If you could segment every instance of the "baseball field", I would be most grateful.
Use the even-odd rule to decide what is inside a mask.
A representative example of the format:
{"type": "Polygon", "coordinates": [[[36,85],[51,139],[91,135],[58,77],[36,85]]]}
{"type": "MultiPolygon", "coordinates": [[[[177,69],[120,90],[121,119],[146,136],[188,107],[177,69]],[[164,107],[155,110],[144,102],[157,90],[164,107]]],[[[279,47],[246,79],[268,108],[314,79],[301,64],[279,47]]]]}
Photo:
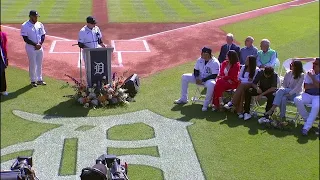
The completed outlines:
{"type": "MultiPolygon", "coordinates": [[[[174,105],[173,101],[179,97],[181,74],[193,71],[194,64],[202,47],[206,45],[212,47],[216,57],[219,53],[220,46],[225,43],[225,35],[230,32],[234,34],[237,45],[244,46],[244,40],[249,34],[255,38],[255,45],[259,48],[260,39],[267,38],[271,41],[271,47],[277,51],[281,62],[294,57],[319,57],[319,2],[312,0],[270,0],[266,1],[260,0],[151,0],[71,0],[67,1],[55,0],[1,0],[1,29],[8,34],[9,66],[6,71],[9,96],[1,96],[1,170],[7,170],[18,155],[32,156],[39,179],[69,180],[78,179],[82,168],[93,165],[97,157],[104,153],[117,155],[129,164],[129,176],[131,180],[147,180],[206,179],[210,180],[239,179],[319,179],[319,138],[312,130],[309,136],[302,136],[300,132],[302,124],[288,131],[266,128],[258,124],[257,119],[247,121],[239,120],[236,115],[228,112],[201,112],[201,104],[174,105]],[[135,102],[123,107],[101,108],[95,109],[85,108],[66,96],[74,94],[73,88],[65,88],[67,79],[64,73],[79,78],[79,63],[79,49],[70,45],[75,44],[79,30],[85,25],[85,20],[88,15],[94,15],[103,34],[104,42],[115,47],[112,60],[112,71],[121,74],[122,72],[137,73],[141,79],[141,86],[135,102]],[[28,61],[20,33],[21,24],[28,19],[28,11],[35,9],[41,14],[39,19],[45,26],[47,33],[44,49],[43,72],[48,86],[32,88],[29,81],[28,61]]],[[[189,85],[189,97],[193,95],[196,86],[189,85]]],[[[289,110],[297,111],[295,107],[290,106],[289,110]]]]}

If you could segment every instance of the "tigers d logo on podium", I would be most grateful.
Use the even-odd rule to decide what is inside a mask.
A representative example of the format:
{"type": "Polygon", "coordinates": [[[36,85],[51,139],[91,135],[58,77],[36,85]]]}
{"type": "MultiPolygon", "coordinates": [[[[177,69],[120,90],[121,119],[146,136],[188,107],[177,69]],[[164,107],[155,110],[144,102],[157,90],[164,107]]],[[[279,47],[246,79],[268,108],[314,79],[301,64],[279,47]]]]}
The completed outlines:
{"type": "Polygon", "coordinates": [[[83,49],[83,53],[85,61],[86,73],[86,78],[88,87],[92,87],[94,83],[98,85],[98,88],[101,84],[102,76],[106,76],[108,84],[109,83],[111,83],[111,68],[112,54],[114,49],[113,47],[107,48],[85,48],[83,49]]]}

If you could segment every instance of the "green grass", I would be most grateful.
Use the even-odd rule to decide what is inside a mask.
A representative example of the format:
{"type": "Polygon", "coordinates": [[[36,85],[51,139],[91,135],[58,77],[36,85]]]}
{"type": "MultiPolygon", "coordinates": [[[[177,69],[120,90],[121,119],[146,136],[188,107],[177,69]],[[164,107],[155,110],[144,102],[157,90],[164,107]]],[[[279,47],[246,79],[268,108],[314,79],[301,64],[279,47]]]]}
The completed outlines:
{"type": "MultiPolygon", "coordinates": [[[[313,132],[308,137],[300,136],[301,125],[291,131],[284,131],[262,128],[255,119],[245,122],[238,119],[234,114],[222,112],[201,112],[201,104],[179,106],[172,103],[180,94],[180,78],[183,73],[192,71],[194,62],[164,71],[147,78],[141,79],[141,87],[135,101],[126,107],[89,110],[62,96],[74,93],[71,89],[59,89],[65,83],[47,78],[48,86],[29,89],[28,72],[11,67],[7,68],[8,89],[12,94],[7,97],[2,97],[1,104],[1,148],[20,142],[29,141],[50,129],[57,127],[53,125],[36,123],[25,121],[13,115],[12,110],[16,109],[39,114],[44,114],[68,116],[103,116],[131,112],[144,109],[148,109],[158,114],[181,121],[189,121],[195,123],[187,128],[203,170],[207,179],[287,179],[319,179],[319,140],[313,132]],[[17,134],[24,134],[18,137],[17,134]]],[[[268,37],[271,41],[272,45],[279,53],[280,58],[283,59],[294,56],[313,56],[318,55],[319,28],[314,28],[319,26],[318,2],[310,5],[298,7],[263,17],[243,22],[244,25],[237,24],[224,27],[226,31],[233,32],[237,39],[244,39],[248,34],[252,35],[257,39],[268,37]],[[313,38],[308,38],[307,34],[314,34],[313,38]],[[258,26],[263,22],[264,27],[258,26]],[[293,44],[289,42],[300,42],[293,44]]],[[[130,179],[163,179],[162,172],[158,169],[146,166],[129,165],[129,173],[130,179]]],[[[115,150],[114,153],[135,153],[141,150],[131,149],[129,150],[115,150]]],[[[137,134],[144,135],[145,127],[137,130],[133,137],[137,138],[137,134]]],[[[127,127],[117,129],[114,133],[123,130],[127,127]]],[[[190,92],[193,92],[195,86],[190,86],[190,92]]],[[[124,131],[123,138],[128,138],[124,131]]]]}
{"type": "Polygon", "coordinates": [[[205,0],[139,0],[108,0],[108,14],[110,22],[200,22],[218,18],[243,12],[264,7],[281,3],[289,1],[290,0],[270,0],[266,1],[258,0],[260,1],[252,0],[237,0],[231,1],[221,0],[219,1],[205,0]]]}
{"type": "Polygon", "coordinates": [[[118,155],[116,156],[125,155],[135,154],[138,155],[147,155],[151,156],[158,157],[160,156],[158,150],[157,146],[153,146],[153,147],[133,148],[112,148],[112,147],[107,149],[107,153],[109,154],[118,155]]]}
{"type": "Polygon", "coordinates": [[[140,165],[136,165],[130,164],[128,166],[128,175],[130,179],[131,180],[163,180],[163,174],[161,170],[161,169],[154,168],[149,166],[140,165]]]}
{"type": "Polygon", "coordinates": [[[278,53],[279,58],[282,62],[288,58],[299,57],[319,57],[319,2],[306,5],[289,9],[284,11],[272,14],[266,15],[262,17],[244,21],[222,27],[223,31],[234,33],[237,42],[244,46],[244,39],[251,34],[255,39],[255,45],[259,48],[261,39],[268,38],[271,42],[271,48],[275,49],[278,53]]]}
{"type": "Polygon", "coordinates": [[[66,140],[65,138],[63,150],[62,157],[61,161],[59,174],[63,176],[66,175],[74,175],[76,172],[76,167],[77,153],[78,139],[76,138],[67,138],[66,140]]]}
{"type": "Polygon", "coordinates": [[[41,0],[43,1],[35,0],[1,0],[1,23],[22,23],[28,19],[29,12],[32,8],[38,11],[40,15],[39,21],[46,23],[54,23],[77,22],[85,22],[86,17],[91,14],[92,1],[86,0],[41,0]]]}
{"type": "Polygon", "coordinates": [[[154,132],[153,128],[143,123],[133,123],[135,124],[125,125],[118,125],[108,129],[107,134],[107,138],[111,140],[123,140],[128,141],[141,140],[150,139],[154,137],[154,132]],[[145,133],[140,133],[143,132],[145,133]]]}

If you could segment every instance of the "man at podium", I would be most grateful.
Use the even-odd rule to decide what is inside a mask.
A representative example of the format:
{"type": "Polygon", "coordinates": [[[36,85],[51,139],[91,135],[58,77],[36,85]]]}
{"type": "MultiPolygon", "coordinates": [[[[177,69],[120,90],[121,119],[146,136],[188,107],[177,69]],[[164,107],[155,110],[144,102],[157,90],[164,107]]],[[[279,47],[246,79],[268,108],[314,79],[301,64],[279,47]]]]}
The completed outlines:
{"type": "MultiPolygon", "coordinates": [[[[78,38],[78,46],[81,48],[95,48],[106,47],[103,42],[102,39],[102,34],[98,26],[96,26],[96,22],[97,23],[94,17],[90,16],[88,16],[86,20],[87,21],[87,25],[86,25],[79,31],[78,38]]],[[[85,61],[85,55],[84,57],[82,53],[83,60],[85,61]]]]}

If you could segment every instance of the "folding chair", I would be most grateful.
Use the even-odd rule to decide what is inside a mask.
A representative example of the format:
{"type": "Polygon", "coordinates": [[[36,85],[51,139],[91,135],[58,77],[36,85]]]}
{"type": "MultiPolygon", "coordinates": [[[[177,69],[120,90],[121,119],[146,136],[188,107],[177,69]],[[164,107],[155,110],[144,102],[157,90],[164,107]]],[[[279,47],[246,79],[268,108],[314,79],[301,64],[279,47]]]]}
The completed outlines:
{"type": "Polygon", "coordinates": [[[308,62],[304,64],[303,67],[303,68],[305,72],[306,73],[312,69],[313,67],[313,62],[308,62]]]}
{"type": "Polygon", "coordinates": [[[206,96],[202,94],[202,91],[206,90],[206,87],[203,85],[198,85],[197,83],[196,87],[197,86],[193,97],[191,99],[192,104],[195,104],[197,102],[201,102],[203,103],[206,96]]]}

